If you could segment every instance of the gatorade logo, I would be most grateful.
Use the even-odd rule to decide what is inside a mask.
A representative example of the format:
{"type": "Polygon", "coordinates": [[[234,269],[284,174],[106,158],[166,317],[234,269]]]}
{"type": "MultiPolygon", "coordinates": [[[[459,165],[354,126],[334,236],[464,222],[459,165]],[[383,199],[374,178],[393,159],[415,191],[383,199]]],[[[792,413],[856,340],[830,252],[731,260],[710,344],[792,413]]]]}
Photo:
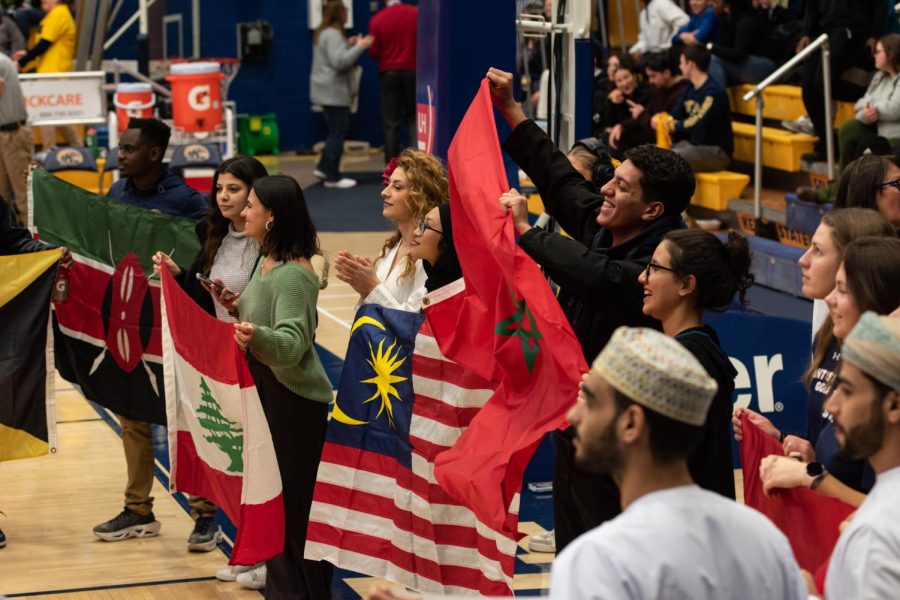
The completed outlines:
{"type": "Polygon", "coordinates": [[[188,103],[191,108],[192,109],[199,112],[211,109],[210,89],[209,85],[194,86],[188,94],[188,103]]]}

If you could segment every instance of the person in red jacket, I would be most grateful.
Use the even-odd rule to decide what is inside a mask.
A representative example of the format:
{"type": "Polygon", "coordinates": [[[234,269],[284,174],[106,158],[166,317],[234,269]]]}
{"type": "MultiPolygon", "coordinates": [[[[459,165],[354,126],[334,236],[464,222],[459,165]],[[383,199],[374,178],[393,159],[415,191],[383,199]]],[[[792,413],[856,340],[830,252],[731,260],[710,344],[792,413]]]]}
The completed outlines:
{"type": "Polygon", "coordinates": [[[402,121],[407,124],[407,145],[415,146],[415,90],[417,7],[405,4],[398,0],[387,0],[385,8],[373,16],[369,24],[369,34],[375,38],[369,50],[370,54],[378,63],[379,67],[385,159],[386,163],[400,154],[402,147],[400,143],[399,128],[402,121]]]}

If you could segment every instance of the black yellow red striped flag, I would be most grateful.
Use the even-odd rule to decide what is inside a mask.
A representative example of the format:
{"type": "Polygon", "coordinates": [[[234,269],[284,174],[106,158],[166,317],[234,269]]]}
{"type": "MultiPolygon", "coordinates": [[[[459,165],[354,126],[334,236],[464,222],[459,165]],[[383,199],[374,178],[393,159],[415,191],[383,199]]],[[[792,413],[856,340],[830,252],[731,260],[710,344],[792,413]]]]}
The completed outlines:
{"type": "Polygon", "coordinates": [[[61,251],[50,250],[41,252],[0,257],[0,461],[38,456],[55,451],[56,441],[53,388],[53,355],[48,350],[49,315],[51,295],[61,251]]]}

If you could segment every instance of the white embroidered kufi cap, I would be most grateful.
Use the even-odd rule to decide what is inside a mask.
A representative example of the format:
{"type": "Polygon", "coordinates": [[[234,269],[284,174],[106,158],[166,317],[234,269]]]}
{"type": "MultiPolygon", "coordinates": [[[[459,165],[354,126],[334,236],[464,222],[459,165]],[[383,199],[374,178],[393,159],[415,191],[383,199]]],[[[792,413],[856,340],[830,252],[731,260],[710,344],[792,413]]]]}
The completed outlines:
{"type": "Polygon", "coordinates": [[[616,389],[635,402],[653,411],[677,421],[696,426],[703,425],[718,386],[695,357],[682,345],[674,339],[652,329],[621,327],[616,330],[608,343],[594,362],[593,367],[616,389]]]}
{"type": "Polygon", "coordinates": [[[852,363],[866,374],[892,389],[900,391],[900,319],[893,317],[879,316],[872,311],[864,313],[842,344],[842,360],[852,363]]]}

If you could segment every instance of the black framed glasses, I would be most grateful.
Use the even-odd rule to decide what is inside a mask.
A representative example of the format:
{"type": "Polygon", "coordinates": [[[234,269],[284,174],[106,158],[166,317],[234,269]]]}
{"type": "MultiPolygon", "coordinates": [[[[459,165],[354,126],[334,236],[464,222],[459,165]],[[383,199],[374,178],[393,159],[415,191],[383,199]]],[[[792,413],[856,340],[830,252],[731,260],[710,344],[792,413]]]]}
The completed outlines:
{"type": "Polygon", "coordinates": [[[420,235],[424,234],[425,230],[430,230],[440,235],[444,235],[442,231],[432,227],[428,225],[424,219],[422,219],[417,222],[415,232],[420,235]]]}
{"type": "Polygon", "coordinates": [[[890,186],[895,188],[900,193],[900,178],[892,180],[880,183],[878,187],[880,189],[890,186]]]}
{"type": "Polygon", "coordinates": [[[677,275],[677,273],[674,269],[649,261],[644,270],[645,277],[649,278],[650,274],[653,272],[657,272],[663,271],[670,272],[677,275]]]}

